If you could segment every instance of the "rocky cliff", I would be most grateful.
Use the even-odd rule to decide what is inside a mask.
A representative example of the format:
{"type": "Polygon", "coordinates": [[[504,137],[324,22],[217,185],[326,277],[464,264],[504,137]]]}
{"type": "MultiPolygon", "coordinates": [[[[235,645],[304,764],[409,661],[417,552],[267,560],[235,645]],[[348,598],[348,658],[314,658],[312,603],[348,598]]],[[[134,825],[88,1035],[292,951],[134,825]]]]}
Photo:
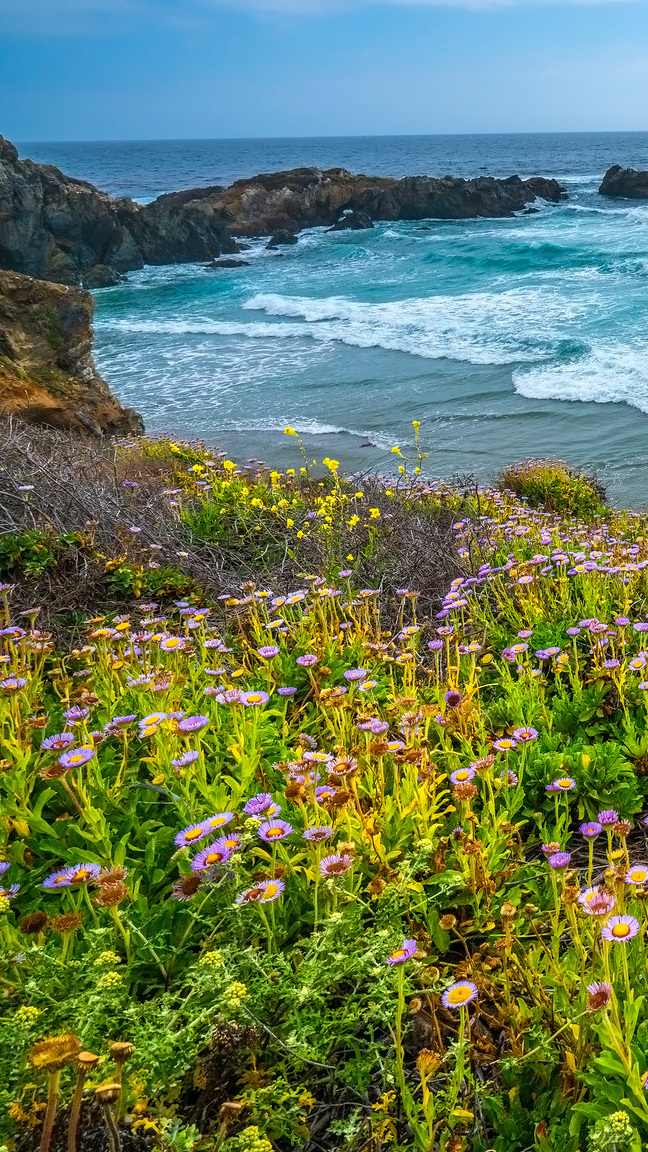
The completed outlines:
{"type": "Polygon", "coordinates": [[[622,197],[634,199],[648,199],[648,171],[642,171],[629,168],[623,168],[619,165],[614,165],[607,171],[599,188],[599,194],[610,197],[622,197]]]}
{"type": "Polygon", "coordinates": [[[91,355],[93,302],[89,294],[74,288],[37,280],[20,274],[0,271],[0,416],[16,415],[25,420],[100,435],[105,432],[121,434],[142,431],[143,425],[138,413],[121,406],[97,371],[91,355]]]}
{"type": "Polygon", "coordinates": [[[116,199],[86,183],[67,176],[55,167],[20,159],[14,146],[0,136],[0,267],[62,283],[99,287],[118,283],[122,274],[145,265],[208,260],[239,249],[234,237],[291,235],[308,226],[370,227],[373,221],[509,216],[538,197],[557,202],[565,192],[556,181],[539,178],[522,180],[515,175],[507,179],[481,178],[470,180],[421,176],[398,179],[353,175],[341,167],[324,171],[312,168],[255,176],[224,188],[215,186],[164,195],[144,207],[128,199],[116,199]]]}
{"type": "Polygon", "coordinates": [[[213,258],[233,249],[226,226],[207,206],[206,201],[171,203],[164,196],[153,206],[141,206],[128,199],[115,199],[86,182],[66,176],[57,168],[20,159],[14,146],[0,136],[0,267],[62,283],[98,286],[118,282],[120,274],[150,264],[163,264],[213,258]]]}

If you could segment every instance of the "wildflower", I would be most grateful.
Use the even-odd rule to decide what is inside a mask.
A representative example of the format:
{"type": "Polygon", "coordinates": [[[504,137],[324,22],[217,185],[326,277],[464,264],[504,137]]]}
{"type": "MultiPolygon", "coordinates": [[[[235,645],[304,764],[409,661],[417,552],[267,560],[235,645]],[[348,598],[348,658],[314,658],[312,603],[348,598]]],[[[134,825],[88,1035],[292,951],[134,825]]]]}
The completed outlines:
{"type": "Polygon", "coordinates": [[[515,739],[505,738],[497,740],[493,743],[493,748],[497,751],[509,751],[513,750],[517,747],[517,743],[515,739]]]}
{"type": "Polygon", "coordinates": [[[450,775],[450,780],[454,785],[469,782],[475,777],[476,773],[474,768],[470,767],[457,770],[450,775]]]}
{"type": "Polygon", "coordinates": [[[595,837],[602,832],[602,825],[595,821],[580,823],[579,830],[581,834],[590,839],[595,837]]]}
{"type": "Polygon", "coordinates": [[[626,883],[635,885],[637,886],[645,884],[648,880],[648,866],[641,864],[633,866],[626,874],[626,883]]]}
{"type": "Polygon", "coordinates": [[[184,717],[177,722],[177,729],[181,732],[196,732],[201,730],[209,724],[209,717],[202,715],[196,715],[194,716],[184,717]]]}
{"type": "Polygon", "coordinates": [[[508,783],[509,788],[518,784],[518,777],[513,771],[509,771],[503,770],[500,774],[499,778],[503,781],[508,783]]]}
{"type": "Polygon", "coordinates": [[[266,810],[273,802],[271,794],[267,793],[261,793],[249,799],[244,806],[243,811],[246,815],[258,815],[266,810]]]}
{"type": "Polygon", "coordinates": [[[352,682],[364,680],[368,677],[368,670],[360,668],[355,668],[353,669],[348,669],[343,672],[343,675],[346,680],[352,682]]]}
{"type": "Polygon", "coordinates": [[[89,716],[89,708],[82,708],[77,706],[73,706],[63,711],[63,718],[69,723],[78,724],[89,716]]]}
{"type": "Polygon", "coordinates": [[[576,788],[576,782],[574,779],[567,777],[561,777],[553,782],[552,784],[546,786],[546,791],[555,791],[566,792],[576,788]]]}
{"type": "Polygon", "coordinates": [[[168,636],[160,639],[158,646],[162,651],[178,651],[184,649],[186,645],[185,639],[174,636],[168,636]]]}
{"type": "Polygon", "coordinates": [[[202,874],[194,872],[188,875],[183,876],[172,885],[172,897],[177,900],[184,901],[190,901],[200,888],[202,883],[202,874]]]}
{"type": "Polygon", "coordinates": [[[20,885],[16,883],[6,887],[0,886],[0,898],[8,901],[14,898],[19,891],[20,885]]]}
{"type": "Polygon", "coordinates": [[[594,1012],[606,1007],[609,1003],[612,995],[612,986],[603,980],[602,982],[595,982],[587,986],[588,998],[587,1011],[594,1012]]]}
{"type": "Polygon", "coordinates": [[[603,810],[598,813],[597,820],[604,827],[616,824],[619,819],[618,813],[614,810],[603,810]]]}
{"type": "Polygon", "coordinates": [[[212,967],[220,967],[223,965],[224,961],[222,954],[216,950],[212,950],[206,952],[201,955],[198,961],[198,966],[207,968],[212,967]]]}
{"type": "Polygon", "coordinates": [[[627,915],[617,915],[611,917],[601,929],[601,935],[605,940],[613,942],[621,942],[626,943],[637,935],[640,929],[639,921],[634,917],[627,915]]]}
{"type": "Polygon", "coordinates": [[[64,752],[58,759],[58,763],[67,769],[82,766],[95,756],[95,747],[80,747],[75,749],[71,748],[64,752]]]}
{"type": "Polygon", "coordinates": [[[252,888],[246,890],[239,895],[236,900],[236,904],[246,904],[254,902],[261,902],[259,903],[271,902],[278,898],[284,890],[285,884],[279,879],[273,879],[260,882],[252,888]]]}
{"type": "MultiPolygon", "coordinates": [[[[331,838],[333,834],[333,829],[331,826],[323,825],[322,826],[309,828],[302,833],[303,839],[312,842],[318,842],[327,840],[331,838]]],[[[327,793],[334,794],[334,789],[326,789],[327,793]]]]}
{"type": "Polygon", "coordinates": [[[389,966],[393,966],[398,963],[402,963],[410,959],[416,954],[418,945],[416,940],[411,938],[404,940],[400,948],[387,957],[386,962],[389,966]]]}
{"type": "Polygon", "coordinates": [[[344,854],[333,854],[325,857],[320,861],[319,868],[321,873],[327,877],[331,877],[344,874],[351,868],[354,862],[351,856],[344,854]]]}
{"type": "Polygon", "coordinates": [[[243,705],[253,707],[260,706],[268,702],[269,698],[270,698],[268,693],[264,691],[255,691],[257,692],[240,693],[240,701],[243,705]]]}
{"type": "Polygon", "coordinates": [[[280,652],[280,647],[273,645],[266,645],[257,649],[257,653],[264,659],[271,659],[277,656],[280,652]]]}
{"type": "Polygon", "coordinates": [[[28,935],[35,935],[44,930],[50,920],[47,913],[42,910],[38,910],[23,917],[19,925],[20,931],[28,935]]]}
{"type": "Polygon", "coordinates": [[[93,880],[101,874],[101,865],[94,863],[84,863],[71,866],[71,867],[65,870],[66,877],[71,885],[86,883],[90,880],[93,880]]]}
{"type": "Polygon", "coordinates": [[[188,750],[179,757],[171,760],[172,767],[185,767],[196,761],[199,757],[200,753],[195,750],[188,750]]]}
{"type": "Polygon", "coordinates": [[[606,915],[613,910],[616,900],[613,894],[601,888],[590,888],[579,895],[578,902],[582,907],[584,912],[592,916],[597,916],[606,915]]]}
{"type": "Polygon", "coordinates": [[[310,667],[317,663],[318,657],[313,654],[307,653],[298,657],[297,658],[296,663],[302,667],[310,667]]]}
{"type": "Polygon", "coordinates": [[[477,986],[471,981],[467,980],[461,980],[449,986],[443,993],[441,998],[443,1007],[455,1009],[463,1007],[477,998],[478,992],[477,986]]]}
{"type": "Polygon", "coordinates": [[[218,813],[205,819],[202,823],[206,830],[206,832],[210,832],[219,828],[223,827],[231,821],[234,817],[234,813],[227,811],[225,812],[218,813]]]}
{"type": "Polygon", "coordinates": [[[560,869],[568,867],[571,860],[571,854],[567,852],[552,853],[548,858],[549,865],[554,869],[560,869]]]}
{"type": "Polygon", "coordinates": [[[225,863],[230,857],[233,851],[219,840],[217,840],[200,851],[191,861],[191,869],[195,872],[202,872],[219,864],[225,863]]]}
{"type": "Polygon", "coordinates": [[[283,697],[287,697],[291,696],[295,694],[297,690],[295,687],[289,686],[284,686],[277,688],[277,694],[283,697]]]}
{"type": "Polygon", "coordinates": [[[70,732],[59,733],[52,735],[44,739],[41,744],[41,750],[61,750],[69,747],[74,741],[74,734],[70,732]]]}
{"type": "Polygon", "coordinates": [[[17,677],[13,676],[0,681],[0,688],[6,691],[17,691],[26,686],[28,682],[26,678],[17,677]]]}
{"type": "Polygon", "coordinates": [[[51,929],[55,932],[62,934],[70,933],[77,930],[82,925],[83,921],[81,913],[77,912],[71,912],[69,913],[63,913],[53,918],[50,925],[51,929]]]}
{"type": "Polygon", "coordinates": [[[275,820],[271,821],[267,820],[262,823],[257,830],[260,838],[267,842],[271,842],[285,838],[285,836],[292,834],[294,830],[290,824],[282,820],[275,820]]]}
{"type": "Polygon", "coordinates": [[[536,739],[539,735],[538,731],[531,727],[522,727],[514,730],[513,732],[513,736],[517,741],[526,742],[536,739]]]}
{"type": "Polygon", "coordinates": [[[209,834],[210,829],[205,827],[204,823],[191,824],[174,836],[174,844],[179,847],[189,846],[199,841],[209,834]]]}

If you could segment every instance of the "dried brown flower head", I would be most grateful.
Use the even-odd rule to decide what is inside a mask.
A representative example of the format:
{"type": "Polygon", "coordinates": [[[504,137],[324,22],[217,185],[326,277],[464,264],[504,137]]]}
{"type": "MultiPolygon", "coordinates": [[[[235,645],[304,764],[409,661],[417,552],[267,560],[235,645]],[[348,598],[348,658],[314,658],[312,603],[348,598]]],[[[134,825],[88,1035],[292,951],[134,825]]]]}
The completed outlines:
{"type": "Polygon", "coordinates": [[[452,914],[445,914],[440,918],[439,925],[443,931],[453,931],[457,925],[457,917],[452,914]]]}
{"type": "Polygon", "coordinates": [[[378,876],[374,876],[369,882],[366,887],[366,891],[372,896],[376,897],[380,895],[386,886],[386,882],[378,876]]]}
{"type": "Polygon", "coordinates": [[[120,867],[116,867],[108,871],[102,871],[94,882],[99,887],[107,887],[121,883],[125,880],[128,874],[126,869],[120,867]]]}
{"type": "Polygon", "coordinates": [[[507,901],[502,905],[501,909],[501,913],[502,919],[513,919],[517,914],[517,908],[512,903],[507,901]]]}
{"type": "Polygon", "coordinates": [[[295,781],[288,784],[284,792],[284,794],[287,800],[295,800],[303,798],[306,794],[306,788],[304,784],[295,781]]]}
{"type": "Polygon", "coordinates": [[[20,930],[25,934],[29,935],[36,934],[45,929],[49,921],[49,918],[46,912],[41,910],[25,915],[19,923],[20,930]]]}
{"type": "Polygon", "coordinates": [[[421,1073],[427,1076],[434,1074],[439,1067],[441,1062],[440,1056],[436,1053],[426,1048],[424,1048],[419,1051],[417,1058],[417,1065],[421,1073]]]}
{"type": "Polygon", "coordinates": [[[613,832],[614,831],[616,835],[623,837],[627,836],[630,833],[632,826],[630,822],[625,820],[619,820],[614,826],[613,832]]]}
{"type": "Polygon", "coordinates": [[[478,790],[476,786],[469,782],[468,782],[455,785],[453,792],[453,796],[458,800],[470,800],[478,794],[478,790]]]}
{"type": "Polygon", "coordinates": [[[327,797],[324,799],[324,803],[327,808],[337,809],[345,807],[353,798],[351,793],[345,790],[340,790],[333,796],[327,797]]]}
{"type": "Polygon", "coordinates": [[[78,1054],[77,1061],[77,1065],[80,1071],[86,1072],[95,1068],[99,1062],[99,1056],[87,1051],[82,1051],[78,1054]]]}
{"type": "Polygon", "coordinates": [[[112,1059],[118,1062],[123,1062],[129,1059],[134,1050],[133,1044],[129,1042],[113,1042],[110,1047],[110,1055],[112,1059]]]}
{"type": "Polygon", "coordinates": [[[51,920],[51,927],[53,931],[60,933],[68,933],[77,930],[83,924],[83,918],[80,912],[61,913],[51,920]]]}
{"type": "Polygon", "coordinates": [[[200,888],[202,881],[202,874],[194,872],[181,877],[174,883],[172,891],[175,898],[181,900],[187,900],[194,896],[200,888]]]}
{"type": "Polygon", "coordinates": [[[45,766],[40,770],[39,774],[41,778],[46,780],[57,779],[64,776],[68,770],[64,765],[57,762],[45,766]]]}
{"type": "Polygon", "coordinates": [[[95,1088],[95,1094],[102,1105],[108,1105],[113,1103],[119,1099],[123,1087],[119,1083],[111,1082],[95,1088]]]}
{"type": "Polygon", "coordinates": [[[123,883],[116,883],[102,887],[94,899],[94,903],[100,906],[107,907],[114,906],[118,904],[128,896],[128,890],[123,883]]]}

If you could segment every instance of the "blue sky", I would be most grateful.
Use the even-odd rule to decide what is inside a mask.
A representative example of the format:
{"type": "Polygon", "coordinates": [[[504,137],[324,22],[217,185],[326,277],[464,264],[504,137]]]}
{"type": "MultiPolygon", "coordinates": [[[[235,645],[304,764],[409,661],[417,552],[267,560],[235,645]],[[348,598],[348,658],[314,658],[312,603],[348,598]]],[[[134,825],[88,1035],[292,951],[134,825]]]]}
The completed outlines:
{"type": "Polygon", "coordinates": [[[81,0],[0,0],[0,133],[17,140],[123,139],[531,131],[648,130],[648,0],[564,0],[550,4],[532,0],[81,0]]]}

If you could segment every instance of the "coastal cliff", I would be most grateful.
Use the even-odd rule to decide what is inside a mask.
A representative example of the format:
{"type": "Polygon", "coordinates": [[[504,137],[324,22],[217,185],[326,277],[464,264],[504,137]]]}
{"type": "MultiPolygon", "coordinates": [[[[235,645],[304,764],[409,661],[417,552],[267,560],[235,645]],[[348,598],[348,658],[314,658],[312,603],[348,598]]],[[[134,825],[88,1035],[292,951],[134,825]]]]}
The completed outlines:
{"type": "Polygon", "coordinates": [[[65,284],[102,287],[118,283],[123,274],[147,264],[167,264],[209,260],[240,250],[235,237],[278,236],[283,244],[303,228],[318,226],[337,228],[371,227],[374,221],[469,218],[510,216],[539,197],[556,203],[565,193],[557,181],[539,177],[523,180],[514,175],[506,179],[413,176],[401,179],[355,175],[340,167],[323,171],[313,167],[262,175],[238,181],[227,188],[212,186],[163,195],[148,205],[111,197],[88,183],[65,175],[55,167],[20,159],[16,147],[0,136],[0,267],[65,284]]]}
{"type": "Polygon", "coordinates": [[[29,422],[48,424],[58,428],[89,432],[94,435],[132,433],[144,430],[141,419],[135,411],[121,406],[97,371],[92,356],[92,325],[93,303],[89,293],[73,288],[37,280],[20,274],[0,271],[0,416],[15,415],[29,422]]]}
{"type": "Polygon", "coordinates": [[[608,169],[599,188],[599,193],[604,196],[637,199],[648,199],[648,171],[637,170],[630,168],[624,168],[619,165],[614,165],[608,169]]]}

